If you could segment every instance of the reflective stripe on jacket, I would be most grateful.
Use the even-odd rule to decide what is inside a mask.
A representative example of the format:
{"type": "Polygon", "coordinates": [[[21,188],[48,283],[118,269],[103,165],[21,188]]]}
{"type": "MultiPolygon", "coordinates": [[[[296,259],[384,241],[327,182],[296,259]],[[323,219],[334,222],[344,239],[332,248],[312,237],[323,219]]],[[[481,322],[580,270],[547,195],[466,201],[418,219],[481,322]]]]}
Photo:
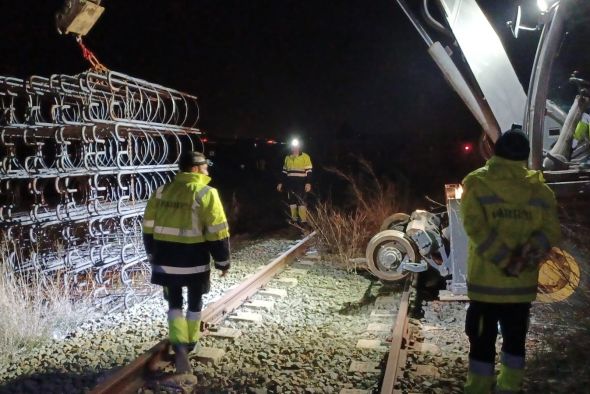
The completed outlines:
{"type": "Polygon", "coordinates": [[[302,152],[297,156],[291,155],[287,155],[285,158],[283,168],[283,175],[286,180],[292,181],[305,180],[305,183],[310,183],[312,174],[312,163],[309,155],[303,152],[302,152]]]}
{"type": "Polygon", "coordinates": [[[554,194],[545,183],[540,172],[527,170],[522,162],[513,161],[494,156],[481,168],[469,174],[463,181],[464,189],[461,204],[461,212],[466,233],[469,237],[467,286],[469,299],[478,301],[504,303],[527,302],[533,301],[536,297],[538,281],[538,268],[524,271],[517,277],[510,277],[504,274],[503,268],[507,265],[513,252],[529,240],[536,243],[538,247],[548,249],[557,243],[560,237],[560,231],[554,194]]]}
{"type": "Polygon", "coordinates": [[[216,189],[209,186],[210,178],[202,174],[181,172],[177,174],[172,182],[157,189],[148,201],[144,215],[143,228],[145,250],[151,256],[152,270],[152,282],[158,284],[184,286],[199,281],[208,284],[210,256],[214,258],[216,269],[229,269],[229,229],[223,206],[216,189]]]}

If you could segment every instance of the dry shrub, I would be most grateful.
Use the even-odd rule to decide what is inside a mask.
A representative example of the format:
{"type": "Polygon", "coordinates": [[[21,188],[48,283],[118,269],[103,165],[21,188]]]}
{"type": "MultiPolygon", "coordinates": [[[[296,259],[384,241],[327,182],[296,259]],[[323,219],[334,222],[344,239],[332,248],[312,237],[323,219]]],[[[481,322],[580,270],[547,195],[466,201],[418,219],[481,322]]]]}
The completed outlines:
{"type": "Polygon", "coordinates": [[[344,265],[346,269],[351,270],[355,269],[356,265],[352,259],[362,255],[366,245],[363,241],[373,235],[365,226],[366,213],[359,209],[356,209],[352,212],[344,212],[336,208],[329,202],[321,202],[309,212],[308,217],[309,224],[318,233],[320,247],[329,254],[336,256],[338,262],[344,265]]]}
{"type": "Polygon", "coordinates": [[[14,354],[27,351],[49,340],[62,337],[73,330],[82,320],[88,317],[88,303],[83,299],[78,299],[73,303],[70,288],[65,283],[63,277],[47,276],[37,272],[30,272],[26,274],[16,274],[10,270],[4,257],[0,261],[0,327],[0,363],[10,362],[14,354]]]}
{"type": "Polygon", "coordinates": [[[370,239],[378,232],[383,221],[390,215],[399,211],[401,206],[394,183],[380,181],[369,162],[363,159],[356,159],[361,167],[359,173],[354,175],[334,168],[328,168],[327,170],[346,182],[349,196],[346,206],[337,206],[330,200],[319,203],[309,211],[308,220],[311,227],[317,232],[321,249],[334,256],[347,270],[356,270],[358,261],[354,258],[364,257],[366,247],[370,239]]]}

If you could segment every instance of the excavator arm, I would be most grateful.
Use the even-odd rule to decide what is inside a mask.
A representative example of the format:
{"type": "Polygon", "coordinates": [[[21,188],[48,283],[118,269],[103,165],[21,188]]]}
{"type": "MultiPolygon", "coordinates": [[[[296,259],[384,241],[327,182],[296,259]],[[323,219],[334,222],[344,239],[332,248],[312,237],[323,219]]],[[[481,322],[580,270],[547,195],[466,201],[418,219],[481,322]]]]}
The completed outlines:
{"type": "MultiPolygon", "coordinates": [[[[590,12],[590,3],[584,0],[543,0],[522,2],[522,7],[539,6],[535,13],[528,12],[530,27],[524,25],[524,13],[518,4],[515,18],[507,23],[516,39],[520,31],[528,30],[540,32],[535,59],[531,65],[531,75],[527,93],[520,82],[500,39],[489,18],[480,6],[484,0],[424,0],[415,2],[395,0],[428,47],[428,52],[452,87],[459,95],[479,123],[489,139],[495,141],[502,132],[511,128],[512,124],[521,124],[531,143],[530,168],[543,171],[548,182],[558,194],[577,194],[590,191],[590,150],[581,144],[574,146],[572,142],[574,130],[590,103],[590,83],[573,74],[568,83],[579,88],[573,104],[558,96],[559,102],[552,101],[556,91],[566,91],[560,85],[557,90],[551,83],[555,84],[576,69],[568,69],[562,66],[554,67],[556,59],[564,59],[563,44],[573,31],[582,42],[590,29],[586,27],[590,12]],[[429,6],[438,5],[440,20],[436,20],[429,10],[429,6]],[[421,5],[421,19],[415,10],[421,5]]],[[[590,61],[575,59],[573,67],[582,67],[582,74],[587,71],[590,61]]]]}

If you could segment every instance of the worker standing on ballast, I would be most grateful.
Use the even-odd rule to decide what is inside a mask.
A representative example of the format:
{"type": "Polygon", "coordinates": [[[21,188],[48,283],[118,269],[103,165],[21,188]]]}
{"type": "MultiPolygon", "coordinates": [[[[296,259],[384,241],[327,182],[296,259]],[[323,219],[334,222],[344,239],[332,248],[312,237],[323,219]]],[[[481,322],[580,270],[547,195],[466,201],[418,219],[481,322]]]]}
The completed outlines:
{"type": "Polygon", "coordinates": [[[181,155],[179,162],[179,171],[172,182],[158,188],[148,201],[144,215],[143,234],[145,249],[152,266],[151,282],[164,287],[164,293],[169,305],[168,315],[169,339],[175,352],[176,372],[182,374],[192,372],[187,354],[195,347],[200,335],[202,295],[210,291],[210,257],[213,257],[215,268],[221,270],[224,277],[230,266],[229,231],[225,212],[216,189],[207,185],[211,179],[208,175],[208,167],[210,163],[203,154],[196,152],[186,152],[181,155]],[[188,287],[188,310],[184,316],[182,287],[188,287]]]}
{"type": "Polygon", "coordinates": [[[311,191],[312,163],[309,155],[301,151],[301,142],[297,139],[293,139],[290,143],[291,153],[285,157],[282,173],[282,181],[277,185],[277,189],[280,193],[284,190],[287,194],[287,199],[289,206],[291,223],[299,223],[305,225],[307,222],[307,196],[311,191]]]}
{"type": "Polygon", "coordinates": [[[461,203],[461,211],[464,227],[469,238],[467,285],[470,302],[466,318],[466,333],[470,340],[469,369],[464,393],[486,394],[495,389],[497,393],[518,393],[521,389],[524,375],[525,357],[525,342],[528,326],[531,303],[536,298],[540,263],[544,260],[551,247],[561,238],[554,194],[546,184],[540,172],[529,170],[525,167],[530,152],[528,138],[515,127],[499,138],[495,145],[495,154],[483,167],[472,172],[463,180],[464,190],[461,203]],[[503,339],[500,372],[496,382],[494,370],[495,362],[495,346],[499,323],[503,339]]]}

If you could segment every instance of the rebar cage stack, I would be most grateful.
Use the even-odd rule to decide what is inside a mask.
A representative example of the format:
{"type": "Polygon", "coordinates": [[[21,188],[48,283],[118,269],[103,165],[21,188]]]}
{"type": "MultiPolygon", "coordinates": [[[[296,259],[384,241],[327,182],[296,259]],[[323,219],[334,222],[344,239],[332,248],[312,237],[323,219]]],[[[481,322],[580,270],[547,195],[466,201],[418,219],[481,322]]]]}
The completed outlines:
{"type": "Polygon", "coordinates": [[[0,76],[0,237],[1,262],[13,273],[37,272],[62,278],[78,289],[90,288],[94,296],[121,294],[127,304],[134,295],[133,277],[138,273],[150,273],[142,241],[142,217],[147,199],[157,187],[171,180],[178,168],[177,163],[181,150],[202,148],[196,127],[199,111],[196,97],[114,71],[103,73],[90,71],[75,75],[53,75],[49,78],[33,76],[26,80],[0,76]]]}

